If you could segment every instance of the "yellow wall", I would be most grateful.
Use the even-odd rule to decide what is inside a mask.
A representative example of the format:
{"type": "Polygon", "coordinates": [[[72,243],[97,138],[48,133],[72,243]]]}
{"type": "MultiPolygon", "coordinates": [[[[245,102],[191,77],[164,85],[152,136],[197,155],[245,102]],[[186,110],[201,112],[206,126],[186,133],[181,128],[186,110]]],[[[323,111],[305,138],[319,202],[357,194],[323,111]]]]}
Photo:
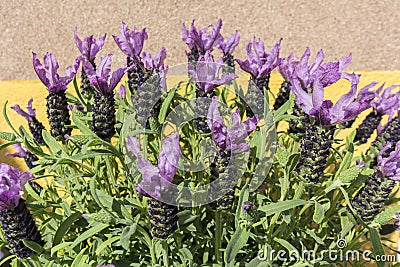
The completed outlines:
{"type": "MultiPolygon", "coordinates": [[[[8,99],[8,115],[15,128],[22,124],[27,130],[27,123],[23,118],[10,109],[13,104],[20,104],[24,109],[31,96],[34,100],[33,105],[36,109],[38,119],[48,128],[46,115],[45,98],[48,94],[46,89],[39,80],[24,80],[22,81],[4,81],[0,82],[0,106],[1,108],[8,99]]],[[[400,71],[360,71],[361,76],[360,87],[361,87],[373,81],[382,82],[386,82],[387,85],[400,84],[400,71]]],[[[349,90],[349,83],[344,81],[331,86],[326,89],[326,99],[333,99],[335,102],[341,95],[349,90]]],[[[7,152],[11,152],[14,150],[10,147],[0,152],[0,162],[5,162],[22,169],[26,168],[22,160],[3,156],[7,152]]],[[[279,88],[282,79],[278,73],[273,73],[271,77],[270,87],[275,94],[279,88]]],[[[174,86],[180,79],[186,79],[186,76],[174,76],[168,76],[168,83],[169,87],[174,86]]],[[[0,131],[11,131],[7,125],[2,115],[0,115],[0,131]]],[[[354,125],[357,126],[369,111],[365,111],[356,122],[354,125]]],[[[340,137],[344,137],[351,130],[345,130],[340,137]]],[[[364,150],[369,144],[359,147],[364,150]]],[[[68,88],[72,90],[72,82],[68,88]]],[[[2,139],[0,143],[4,142],[2,139]]]]}

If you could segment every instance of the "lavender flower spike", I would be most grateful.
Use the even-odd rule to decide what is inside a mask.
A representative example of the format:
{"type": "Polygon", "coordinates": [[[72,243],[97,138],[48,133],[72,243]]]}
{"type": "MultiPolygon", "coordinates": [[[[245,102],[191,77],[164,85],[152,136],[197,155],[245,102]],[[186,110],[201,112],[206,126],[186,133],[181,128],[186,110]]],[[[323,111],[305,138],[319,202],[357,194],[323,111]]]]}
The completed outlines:
{"type": "Polygon", "coordinates": [[[45,129],[42,123],[37,120],[36,115],[36,111],[32,106],[33,98],[28,101],[27,111],[22,110],[22,108],[17,104],[11,107],[11,109],[12,109],[20,115],[24,117],[28,122],[29,129],[32,134],[34,139],[39,145],[43,145],[44,141],[42,135],[42,130],[44,130],[45,129]]]}
{"type": "Polygon", "coordinates": [[[238,108],[231,116],[232,125],[229,130],[225,124],[223,119],[220,114],[219,110],[220,102],[218,101],[218,97],[214,96],[208,111],[208,118],[207,122],[210,129],[212,133],[212,137],[217,146],[218,146],[222,149],[230,151],[237,153],[247,151],[249,150],[249,146],[243,141],[249,134],[255,130],[258,122],[258,118],[256,114],[254,117],[249,118],[243,123],[240,122],[240,112],[238,108]]]}
{"type": "Polygon", "coordinates": [[[58,71],[59,66],[53,54],[46,53],[44,57],[43,66],[38,58],[36,53],[32,52],[33,56],[33,63],[34,69],[37,75],[42,82],[47,88],[50,93],[60,91],[65,91],[67,88],[67,86],[72,80],[75,75],[80,64],[81,59],[80,57],[76,58],[74,65],[66,68],[66,76],[60,77],[58,71]]]}
{"type": "Polygon", "coordinates": [[[189,31],[183,23],[182,27],[182,38],[184,42],[188,45],[189,49],[198,51],[202,56],[208,51],[212,51],[213,47],[217,47],[223,39],[223,38],[220,32],[222,25],[222,21],[223,20],[219,19],[215,27],[211,25],[200,30],[195,28],[194,23],[194,19],[192,22],[189,31]],[[207,31],[212,28],[211,32],[208,35],[207,31]]]}
{"type": "Polygon", "coordinates": [[[128,68],[119,68],[111,74],[111,61],[112,55],[110,54],[101,59],[100,65],[95,71],[91,64],[88,63],[88,61],[84,61],[84,68],[89,77],[91,83],[95,89],[94,107],[93,112],[93,118],[92,122],[93,130],[99,137],[107,141],[111,139],[115,133],[115,128],[114,128],[116,120],[115,115],[115,100],[113,91],[114,89],[120,81],[127,69],[128,68]]]}
{"type": "Polygon", "coordinates": [[[258,40],[254,37],[253,41],[248,43],[246,47],[247,53],[247,59],[243,61],[239,59],[236,60],[241,68],[246,72],[248,72],[260,90],[264,87],[268,89],[269,77],[272,70],[279,66],[282,59],[279,57],[280,45],[282,38],[272,47],[269,53],[265,52],[264,44],[259,38],[258,40]]]}
{"type": "Polygon", "coordinates": [[[181,151],[179,143],[179,133],[174,133],[164,139],[161,152],[158,158],[158,167],[153,166],[151,163],[140,156],[139,144],[137,139],[130,136],[128,138],[127,149],[137,157],[137,166],[142,175],[142,182],[136,186],[136,190],[141,194],[145,196],[157,199],[160,198],[162,192],[168,188],[169,184],[171,184],[174,176],[177,170],[177,165],[180,157],[181,151]]]}
{"type": "Polygon", "coordinates": [[[288,57],[282,60],[278,67],[278,70],[281,75],[284,79],[284,80],[281,85],[277,98],[274,104],[274,110],[278,110],[281,106],[289,100],[290,93],[291,91],[291,87],[290,80],[293,73],[296,62],[294,62],[294,55],[292,52],[288,57]]]}
{"type": "Polygon", "coordinates": [[[206,52],[204,56],[200,56],[196,69],[192,68],[189,69],[189,72],[192,76],[201,92],[200,91],[198,97],[213,90],[214,88],[227,83],[233,80],[239,76],[232,74],[222,74],[221,78],[219,78],[219,74],[224,62],[220,61],[215,62],[213,57],[210,52],[206,52]]]}
{"type": "Polygon", "coordinates": [[[123,21],[120,29],[120,35],[118,36],[113,35],[114,40],[120,49],[129,57],[133,59],[139,60],[139,56],[143,48],[144,41],[148,39],[148,37],[145,27],[139,32],[135,26],[130,31],[128,27],[123,21]]]}
{"type": "Polygon", "coordinates": [[[101,61],[98,68],[95,70],[87,60],[83,61],[84,66],[85,70],[89,77],[91,83],[95,88],[99,92],[106,94],[111,93],[120,81],[125,73],[127,69],[126,67],[121,67],[116,70],[111,74],[111,68],[112,54],[108,54],[107,56],[101,58],[101,61]]]}
{"type": "Polygon", "coordinates": [[[359,76],[361,75],[343,73],[341,76],[351,82],[351,87],[350,91],[339,99],[334,106],[331,100],[324,100],[324,84],[327,84],[325,77],[321,72],[313,77],[314,80],[312,84],[313,89],[311,93],[305,92],[301,84],[301,82],[296,73],[291,81],[293,93],[296,95],[296,103],[301,106],[305,113],[315,118],[317,123],[324,125],[335,125],[349,120],[353,118],[363,111],[369,108],[372,100],[359,102],[358,100],[354,101],[357,90],[357,86],[359,82],[359,76]]]}
{"type": "Polygon", "coordinates": [[[162,88],[166,91],[167,91],[166,79],[166,75],[168,71],[169,67],[164,64],[165,58],[166,60],[167,54],[166,50],[163,46],[153,59],[150,53],[146,51],[143,51],[142,56],[142,60],[141,60],[144,66],[148,71],[150,74],[148,75],[155,73],[159,76],[160,80],[160,84],[162,88]]]}
{"type": "Polygon", "coordinates": [[[223,54],[224,69],[223,70],[224,73],[234,73],[235,71],[235,63],[233,55],[232,55],[236,47],[239,43],[240,39],[239,33],[237,30],[236,33],[229,36],[229,38],[226,43],[224,40],[220,42],[218,46],[217,46],[221,51],[223,54]]]}
{"type": "Polygon", "coordinates": [[[19,200],[24,193],[24,186],[27,181],[33,178],[32,174],[28,170],[22,173],[17,169],[1,162],[0,167],[0,212],[9,209],[13,209],[18,206],[19,200]]]}
{"type": "Polygon", "coordinates": [[[400,181],[400,141],[396,145],[396,149],[390,153],[387,157],[384,156],[389,149],[390,151],[393,143],[389,142],[379,153],[378,159],[378,167],[373,175],[367,178],[365,185],[358,192],[352,201],[352,205],[357,213],[364,222],[371,222],[377,214],[384,210],[384,203],[388,198],[394,186],[396,181],[400,181]]]}
{"type": "Polygon", "coordinates": [[[24,193],[24,186],[27,181],[33,178],[32,174],[27,171],[22,173],[17,169],[3,163],[0,166],[0,222],[5,237],[9,244],[10,252],[21,258],[25,258],[31,256],[34,252],[23,244],[23,240],[33,241],[42,245],[45,243],[41,240],[41,236],[30,213],[25,204],[25,201],[21,198],[24,193]]]}
{"type": "Polygon", "coordinates": [[[98,52],[103,48],[106,37],[106,33],[104,36],[100,37],[97,40],[93,35],[86,37],[85,37],[83,41],[79,38],[77,34],[77,30],[75,30],[74,33],[74,37],[75,43],[77,47],[81,53],[83,57],[92,63],[93,63],[94,60],[98,52]]]}
{"type": "Polygon", "coordinates": [[[379,126],[385,114],[389,115],[388,123],[391,121],[395,111],[398,110],[399,106],[398,95],[390,93],[397,87],[396,85],[386,88],[381,96],[378,94],[385,88],[383,83],[375,92],[374,96],[369,96],[373,99],[378,96],[378,99],[371,102],[373,109],[362,122],[357,129],[357,133],[355,139],[359,141],[360,144],[365,144],[376,128],[379,134],[381,130],[379,126]]]}
{"type": "Polygon", "coordinates": [[[153,166],[150,162],[140,156],[139,144],[137,139],[130,136],[128,137],[127,148],[137,157],[137,166],[142,175],[142,181],[134,188],[141,194],[149,197],[148,202],[148,211],[150,219],[152,236],[159,238],[165,239],[177,229],[178,214],[178,210],[176,206],[172,206],[157,200],[168,188],[171,184],[174,176],[177,171],[177,165],[180,157],[181,151],[179,143],[179,133],[174,133],[164,139],[161,152],[158,158],[158,167],[153,166]]]}

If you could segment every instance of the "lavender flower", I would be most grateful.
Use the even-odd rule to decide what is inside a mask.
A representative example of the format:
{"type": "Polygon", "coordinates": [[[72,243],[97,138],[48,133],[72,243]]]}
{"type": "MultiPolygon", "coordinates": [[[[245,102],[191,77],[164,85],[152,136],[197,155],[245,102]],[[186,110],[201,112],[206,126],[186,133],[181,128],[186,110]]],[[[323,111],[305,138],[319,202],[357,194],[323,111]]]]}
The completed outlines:
{"type": "MultiPolygon", "coordinates": [[[[226,175],[228,165],[231,159],[232,153],[237,153],[249,151],[250,147],[244,141],[247,136],[256,129],[258,121],[257,115],[248,119],[242,123],[240,121],[240,112],[238,108],[231,116],[232,126],[228,129],[225,124],[223,119],[220,114],[219,109],[220,104],[216,95],[213,99],[208,111],[208,118],[207,122],[212,134],[212,137],[215,143],[219,148],[219,152],[210,166],[211,170],[211,181],[216,181],[222,174],[226,175]]],[[[218,193],[224,195],[211,204],[212,207],[218,209],[231,209],[234,199],[234,191],[235,181],[226,177],[222,177],[219,182],[218,187],[218,193]]]]}
{"type": "Polygon", "coordinates": [[[200,56],[197,64],[196,69],[192,68],[189,69],[189,73],[191,74],[197,85],[198,92],[197,96],[202,96],[207,93],[213,90],[214,88],[227,83],[233,80],[239,76],[232,74],[222,74],[221,78],[219,78],[220,72],[223,65],[222,60],[215,62],[213,57],[210,52],[206,52],[204,56],[200,56]]]}
{"type": "Polygon", "coordinates": [[[144,41],[148,39],[148,37],[145,27],[139,32],[134,25],[131,31],[123,21],[122,23],[119,36],[113,36],[114,39],[119,48],[127,55],[127,67],[135,66],[135,68],[131,68],[127,70],[128,76],[128,87],[132,94],[134,94],[139,86],[144,82],[145,76],[145,71],[141,66],[141,59],[140,54],[143,49],[144,41]]]}
{"type": "Polygon", "coordinates": [[[71,124],[69,111],[68,110],[68,105],[65,93],[67,86],[71,81],[75,75],[79,66],[81,59],[77,58],[74,65],[67,68],[66,71],[66,76],[60,77],[57,73],[59,66],[53,54],[46,54],[44,57],[44,65],[42,65],[36,54],[33,52],[33,64],[35,71],[42,82],[47,88],[49,92],[47,99],[47,112],[52,136],[59,140],[62,140],[66,134],[70,136],[72,129],[65,127],[71,124]]]}
{"type": "Polygon", "coordinates": [[[360,75],[343,73],[333,74],[329,80],[322,72],[318,72],[313,78],[313,81],[311,85],[312,91],[311,93],[305,92],[296,73],[291,80],[293,93],[296,95],[296,103],[301,106],[305,113],[315,118],[316,124],[320,124],[325,126],[338,124],[349,120],[353,118],[363,111],[369,108],[372,99],[368,98],[370,100],[364,99],[354,101],[357,90],[360,75]],[[324,100],[324,87],[338,81],[337,77],[338,75],[346,79],[351,82],[351,87],[350,91],[339,99],[334,106],[331,100],[324,100]]]}
{"type": "MultiPolygon", "coordinates": [[[[197,29],[194,25],[194,20],[192,21],[190,29],[186,28],[185,24],[182,25],[182,37],[183,41],[187,44],[192,53],[194,51],[198,52],[197,56],[204,55],[207,51],[210,52],[214,49],[213,48],[218,46],[223,39],[223,38],[220,32],[222,25],[222,21],[223,20],[219,19],[215,27],[211,25],[202,29],[197,29]],[[210,33],[207,32],[211,29],[210,33]]],[[[188,56],[189,58],[189,53],[188,56]]]]}
{"type": "Polygon", "coordinates": [[[128,27],[123,21],[120,29],[120,35],[118,36],[113,35],[114,40],[120,49],[129,57],[138,61],[140,60],[140,54],[143,48],[144,42],[148,37],[145,27],[139,32],[135,26],[130,31],[128,27]]]}
{"type": "Polygon", "coordinates": [[[392,147],[392,143],[388,142],[386,146],[379,152],[378,161],[378,166],[374,174],[367,178],[365,185],[360,189],[352,201],[352,205],[362,220],[368,223],[373,221],[373,220],[377,214],[384,210],[384,204],[395,185],[395,181],[400,181],[400,142],[397,143],[395,150],[390,153],[388,157],[383,156],[392,147]]]}
{"type": "Polygon", "coordinates": [[[167,192],[168,188],[172,182],[174,176],[177,171],[177,165],[180,157],[181,149],[179,143],[179,133],[175,133],[164,139],[161,152],[158,158],[158,167],[153,166],[150,162],[141,157],[137,139],[130,136],[128,138],[127,148],[137,157],[137,166],[142,175],[142,180],[135,188],[141,195],[149,197],[148,202],[148,211],[150,219],[152,236],[159,238],[165,239],[173,233],[177,228],[178,214],[177,216],[178,210],[176,206],[172,206],[157,200],[162,194],[167,192]]]}
{"type": "Polygon", "coordinates": [[[157,131],[161,129],[158,121],[158,117],[162,104],[162,90],[167,91],[166,78],[166,74],[168,70],[168,66],[165,66],[164,62],[166,58],[166,49],[162,48],[153,59],[149,52],[143,50],[141,62],[142,67],[145,71],[145,75],[139,84],[140,88],[133,97],[132,100],[134,104],[136,113],[136,121],[143,127],[151,128],[152,130],[157,131]]]}
{"type": "Polygon", "coordinates": [[[162,88],[166,91],[167,91],[166,79],[166,75],[168,71],[168,66],[165,66],[164,62],[167,55],[166,50],[163,46],[153,59],[150,53],[146,51],[143,51],[142,56],[142,60],[141,60],[145,68],[149,71],[150,75],[154,73],[156,73],[160,78],[160,84],[162,88]]]}
{"type": "Polygon", "coordinates": [[[254,36],[253,42],[249,41],[246,47],[247,53],[247,59],[245,60],[236,59],[240,67],[246,72],[250,74],[252,79],[260,90],[263,91],[263,87],[264,88],[268,89],[269,79],[271,71],[280,65],[282,58],[279,58],[280,45],[282,38],[272,47],[269,53],[265,53],[264,43],[259,39],[257,40],[254,36]]]}
{"type": "MultiPolygon", "coordinates": [[[[189,66],[189,72],[193,78],[196,82],[196,98],[205,97],[209,98],[215,95],[213,89],[219,86],[227,83],[238,77],[234,73],[229,74],[223,73],[219,79],[221,69],[223,65],[222,60],[215,62],[213,57],[209,51],[207,51],[204,56],[200,56],[199,60],[197,64],[196,68],[189,66]]],[[[196,118],[196,127],[200,132],[205,133],[211,132],[207,125],[206,118],[196,118]]],[[[198,101],[195,110],[196,114],[203,114],[204,110],[208,110],[208,104],[204,101],[198,101]]]]}
{"type": "Polygon", "coordinates": [[[249,201],[245,201],[244,203],[243,201],[242,207],[242,211],[243,213],[247,213],[250,209],[252,205],[253,204],[249,201]]]}
{"type": "Polygon", "coordinates": [[[301,80],[297,76],[298,73],[295,71],[291,81],[293,91],[296,96],[296,103],[301,106],[304,112],[308,115],[314,118],[314,123],[307,125],[305,136],[301,139],[300,150],[301,155],[297,169],[298,174],[306,179],[315,183],[322,176],[333,141],[333,132],[337,124],[350,120],[366,109],[370,107],[371,98],[354,101],[359,81],[359,75],[354,74],[340,73],[339,63],[335,64],[337,68],[327,62],[327,66],[332,66],[324,70],[329,70],[330,73],[327,77],[325,71],[317,71],[311,76],[312,81],[309,85],[312,90],[311,94],[303,89],[301,80]],[[345,78],[351,82],[351,88],[349,92],[341,97],[335,105],[329,100],[324,100],[324,86],[337,81],[338,76],[345,78]]]}
{"type": "Polygon", "coordinates": [[[84,58],[89,61],[93,65],[94,60],[98,52],[103,48],[106,37],[106,33],[104,36],[100,37],[97,39],[92,35],[85,38],[84,39],[83,41],[79,38],[77,34],[77,30],[75,30],[74,33],[74,39],[77,47],[81,53],[84,58]]]}
{"type": "Polygon", "coordinates": [[[11,253],[15,254],[18,258],[26,258],[33,254],[34,252],[24,245],[23,240],[27,240],[36,242],[42,245],[44,244],[41,238],[41,236],[29,211],[26,206],[24,200],[20,198],[23,194],[24,185],[27,181],[33,178],[32,174],[27,171],[22,173],[17,169],[1,162],[0,167],[0,221],[4,235],[8,242],[11,253]]]}
{"type": "Polygon", "coordinates": [[[222,149],[225,150],[231,151],[235,153],[243,152],[249,150],[249,145],[244,142],[245,138],[252,132],[255,130],[258,122],[258,118],[256,114],[254,117],[249,118],[243,123],[240,122],[240,110],[238,109],[233,113],[231,115],[232,126],[228,129],[225,124],[223,119],[220,114],[219,110],[220,102],[218,101],[218,97],[214,96],[208,111],[208,118],[207,122],[210,129],[212,133],[212,137],[216,145],[222,149]]]}
{"type": "Polygon", "coordinates": [[[115,103],[114,95],[113,91],[123,76],[127,68],[119,68],[111,74],[111,61],[112,55],[110,54],[102,58],[99,66],[96,71],[88,61],[84,61],[84,68],[89,77],[91,85],[95,88],[95,92],[92,127],[93,125],[93,131],[101,138],[109,141],[115,133],[115,103]]]}
{"type": "Polygon", "coordinates": [[[229,36],[228,40],[227,41],[223,40],[217,46],[223,54],[224,69],[223,70],[224,73],[234,73],[235,71],[234,58],[232,54],[239,43],[240,39],[239,33],[237,30],[236,33],[229,36]]]}
{"type": "MultiPolygon", "coordinates": [[[[84,59],[86,59],[93,67],[95,70],[96,66],[94,61],[98,52],[103,48],[106,36],[106,34],[98,39],[94,38],[93,35],[86,37],[83,41],[79,38],[77,34],[77,29],[74,32],[74,39],[77,47],[81,53],[84,59]]],[[[82,78],[81,88],[84,95],[93,94],[92,89],[90,86],[90,82],[87,76],[83,67],[82,66],[82,71],[81,80],[82,78]]]]}
{"type": "Polygon", "coordinates": [[[294,71],[295,64],[294,59],[294,54],[292,53],[286,58],[282,59],[282,60],[278,67],[278,70],[284,79],[284,80],[281,85],[278,95],[274,104],[274,110],[278,109],[285,103],[289,100],[291,89],[290,79],[294,71]]]}
{"type": "Polygon", "coordinates": [[[366,143],[370,136],[371,136],[375,129],[377,129],[384,115],[389,115],[389,122],[391,121],[395,111],[399,108],[399,98],[398,94],[390,94],[397,86],[397,85],[392,86],[385,89],[381,96],[378,94],[385,88],[383,83],[376,91],[373,99],[378,96],[378,99],[371,102],[372,110],[363,121],[357,129],[357,133],[355,139],[361,144],[366,143]]]}
{"type": "Polygon", "coordinates": [[[13,209],[17,207],[20,199],[24,192],[24,186],[27,181],[33,178],[32,174],[30,172],[26,171],[22,173],[17,169],[1,162],[0,167],[0,212],[9,209],[13,209]]]}
{"type": "Polygon", "coordinates": [[[396,212],[395,215],[395,219],[396,221],[394,225],[398,228],[395,229],[399,231],[400,229],[400,213],[398,212],[396,212]]]}
{"type": "Polygon", "coordinates": [[[17,143],[13,145],[12,146],[16,152],[11,154],[7,152],[5,155],[8,156],[22,158],[26,161],[25,162],[30,169],[34,168],[37,164],[36,161],[38,160],[37,156],[31,153],[30,151],[23,147],[22,146],[20,143],[17,143]]]}
{"type": "Polygon", "coordinates": [[[20,115],[24,117],[28,122],[29,129],[33,136],[33,139],[40,145],[44,145],[44,141],[42,135],[42,131],[45,129],[42,123],[37,120],[36,115],[36,110],[32,108],[32,104],[33,100],[32,98],[28,101],[27,112],[24,111],[19,105],[15,105],[11,107],[12,109],[20,115]]]}

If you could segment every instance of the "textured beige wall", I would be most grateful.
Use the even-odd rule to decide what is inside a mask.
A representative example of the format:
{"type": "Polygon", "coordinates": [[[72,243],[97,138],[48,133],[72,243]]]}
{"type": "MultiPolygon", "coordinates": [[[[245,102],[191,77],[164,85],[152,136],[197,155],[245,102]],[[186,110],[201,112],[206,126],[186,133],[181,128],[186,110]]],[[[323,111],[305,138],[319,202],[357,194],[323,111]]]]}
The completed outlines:
{"type": "Polygon", "coordinates": [[[150,36],[145,48],[154,54],[162,45],[168,49],[168,64],[172,66],[185,61],[185,44],[181,41],[180,30],[182,22],[190,23],[193,18],[197,20],[197,25],[202,26],[213,23],[220,17],[224,22],[222,32],[225,36],[237,29],[241,32],[242,41],[236,53],[237,57],[244,57],[245,43],[254,35],[262,38],[269,48],[279,37],[283,36],[282,54],[286,55],[293,50],[298,57],[308,45],[315,52],[320,48],[324,49],[328,59],[333,60],[345,55],[352,51],[354,55],[351,69],[384,70],[400,70],[400,29],[399,25],[400,1],[316,1],[290,1],[284,0],[262,1],[258,0],[248,1],[235,0],[231,1],[176,1],[172,0],[160,1],[38,1],[12,1],[0,0],[0,79],[36,79],[31,64],[31,50],[43,55],[47,51],[55,53],[63,69],[72,62],[78,52],[73,41],[73,31],[77,26],[81,36],[92,34],[96,36],[107,33],[108,37],[102,55],[111,52],[116,54],[115,65],[125,64],[124,58],[113,41],[111,34],[118,34],[121,21],[141,27],[147,27],[150,36]]]}

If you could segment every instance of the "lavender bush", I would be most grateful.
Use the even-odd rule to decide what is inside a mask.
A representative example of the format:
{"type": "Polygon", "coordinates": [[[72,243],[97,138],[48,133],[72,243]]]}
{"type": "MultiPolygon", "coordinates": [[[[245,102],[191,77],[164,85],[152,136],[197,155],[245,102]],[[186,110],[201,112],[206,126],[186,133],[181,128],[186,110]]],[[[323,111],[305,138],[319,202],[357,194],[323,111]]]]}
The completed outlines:
{"type": "Polygon", "coordinates": [[[376,81],[359,90],[360,75],[344,71],[351,61],[351,54],[338,61],[325,63],[322,49],[311,63],[309,47],[299,59],[292,53],[285,58],[280,54],[281,39],[266,53],[263,41],[255,37],[246,45],[247,57],[244,61],[233,57],[240,39],[238,31],[225,39],[221,33],[222,21],[198,30],[192,21],[190,28],[182,27],[182,38],[188,47],[188,78],[171,87],[167,86],[167,48],[161,48],[155,57],[143,49],[145,41],[149,39],[146,29],[139,31],[134,25],[131,31],[124,22],[118,35],[112,35],[116,44],[127,58],[127,66],[117,67],[111,72],[112,54],[100,56],[107,35],[96,39],[92,36],[80,39],[75,30],[74,39],[81,54],[62,78],[58,73],[59,66],[53,54],[45,54],[43,64],[33,52],[33,64],[35,71],[49,93],[47,101],[48,130],[38,119],[31,99],[26,111],[17,102],[10,108],[28,120],[29,132],[23,126],[15,127],[8,118],[8,103],[3,106],[3,115],[11,130],[0,134],[5,141],[0,148],[11,146],[16,150],[8,156],[23,158],[30,170],[23,172],[5,164],[0,164],[0,247],[8,250],[11,254],[0,262],[0,266],[8,262],[15,266],[326,266],[364,266],[368,260],[375,260],[378,266],[384,266],[384,247],[397,252],[392,244],[382,242],[387,234],[398,229],[399,207],[396,196],[396,184],[400,179],[399,105],[400,97],[396,86],[375,88],[376,81]],[[368,109],[373,110],[363,123],[343,140],[337,137],[346,124],[368,109]],[[275,98],[269,85],[270,73],[277,69],[285,80],[271,110],[268,99],[275,98]],[[325,91],[341,80],[346,80],[349,90],[335,102],[325,98],[325,91]],[[359,156],[354,156],[359,144],[365,142],[376,129],[377,137],[371,146],[359,156]],[[275,126],[284,121],[289,122],[289,130],[276,132],[275,126]],[[250,78],[245,87],[238,82],[239,76],[250,78]],[[390,117],[385,126],[381,120],[386,114],[390,117]],[[369,251],[368,257],[352,257],[369,251]],[[327,251],[340,253],[333,257],[327,251]],[[240,69],[249,74],[243,76],[240,69]]]}

